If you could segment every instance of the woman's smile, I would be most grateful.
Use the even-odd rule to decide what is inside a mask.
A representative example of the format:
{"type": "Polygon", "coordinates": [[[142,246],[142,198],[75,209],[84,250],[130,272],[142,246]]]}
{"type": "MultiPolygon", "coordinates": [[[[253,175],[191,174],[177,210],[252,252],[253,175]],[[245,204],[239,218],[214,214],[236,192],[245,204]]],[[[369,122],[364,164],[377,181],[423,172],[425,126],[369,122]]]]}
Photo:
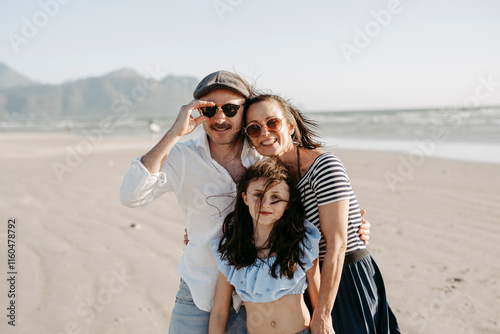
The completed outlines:
{"type": "Polygon", "coordinates": [[[270,138],[265,140],[260,143],[261,146],[270,146],[274,144],[277,140],[277,138],[270,138]]]}

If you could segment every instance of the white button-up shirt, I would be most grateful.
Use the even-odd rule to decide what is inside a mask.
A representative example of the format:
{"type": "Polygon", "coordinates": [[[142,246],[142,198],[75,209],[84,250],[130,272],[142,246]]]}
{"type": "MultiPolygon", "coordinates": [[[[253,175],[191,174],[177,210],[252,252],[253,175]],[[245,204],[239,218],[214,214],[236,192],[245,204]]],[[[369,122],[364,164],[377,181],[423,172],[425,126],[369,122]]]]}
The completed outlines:
{"type": "MultiPolygon", "coordinates": [[[[130,207],[144,206],[167,192],[175,192],[187,229],[189,237],[189,242],[178,265],[179,274],[186,282],[190,289],[194,302],[199,309],[209,312],[212,308],[218,274],[218,269],[208,241],[221,236],[222,224],[227,214],[234,210],[234,200],[236,193],[236,184],[226,169],[212,159],[207,136],[204,132],[199,138],[176,144],[168,155],[166,160],[160,172],[151,175],[142,163],[140,158],[132,161],[130,169],[125,176],[120,189],[120,199],[123,204],[130,207]]],[[[242,163],[247,169],[262,157],[245,142],[241,156],[242,163]]]]}

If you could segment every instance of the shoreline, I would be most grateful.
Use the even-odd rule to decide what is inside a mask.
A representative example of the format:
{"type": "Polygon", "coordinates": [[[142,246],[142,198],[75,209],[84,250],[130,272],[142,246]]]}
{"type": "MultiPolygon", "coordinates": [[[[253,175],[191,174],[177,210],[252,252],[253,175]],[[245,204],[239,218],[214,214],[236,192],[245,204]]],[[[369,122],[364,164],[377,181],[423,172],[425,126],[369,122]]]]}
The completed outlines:
{"type": "Polygon", "coordinates": [[[430,158],[446,159],[459,161],[470,162],[500,164],[500,143],[486,142],[445,141],[440,142],[428,139],[424,140],[401,139],[393,140],[363,138],[365,139],[339,138],[326,138],[325,141],[329,149],[341,149],[361,151],[371,151],[396,153],[405,155],[408,160],[412,155],[414,160],[420,160],[430,158]]]}
{"type": "MultiPolygon", "coordinates": [[[[423,140],[399,139],[392,140],[363,138],[364,139],[342,138],[338,138],[326,137],[323,141],[326,145],[321,149],[329,151],[342,150],[340,151],[374,152],[397,154],[401,155],[403,159],[407,160],[416,167],[420,165],[419,161],[427,159],[442,159],[456,161],[486,164],[500,164],[500,143],[487,142],[462,142],[456,141],[448,142],[444,141],[440,143],[434,142],[430,143],[423,140]]],[[[83,141],[87,141],[96,146],[100,146],[104,141],[128,140],[132,140],[136,142],[136,146],[141,147],[142,143],[150,140],[157,141],[163,136],[158,134],[152,135],[142,134],[130,135],[116,134],[106,135],[91,133],[87,134],[59,132],[8,132],[6,133],[0,133],[0,138],[8,139],[33,138],[37,138],[41,136],[48,139],[73,140],[69,138],[78,138],[83,141]],[[90,138],[93,134],[94,138],[90,138]]],[[[197,137],[201,132],[199,127],[194,132],[187,136],[182,141],[197,137]]]]}

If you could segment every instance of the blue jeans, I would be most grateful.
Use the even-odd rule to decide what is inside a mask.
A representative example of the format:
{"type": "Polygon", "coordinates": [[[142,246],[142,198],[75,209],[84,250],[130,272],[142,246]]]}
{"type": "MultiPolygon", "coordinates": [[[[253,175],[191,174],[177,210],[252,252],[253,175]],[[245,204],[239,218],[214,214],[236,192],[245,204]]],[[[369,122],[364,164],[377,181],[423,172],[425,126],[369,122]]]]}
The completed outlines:
{"type": "MultiPolygon", "coordinates": [[[[175,305],[171,317],[169,330],[169,334],[203,334],[208,333],[210,313],[199,309],[194,303],[188,286],[185,281],[181,279],[178,292],[176,298],[175,305]]],[[[233,307],[230,307],[226,329],[226,334],[247,334],[246,325],[246,312],[244,306],[242,306],[237,314],[233,307]]]]}

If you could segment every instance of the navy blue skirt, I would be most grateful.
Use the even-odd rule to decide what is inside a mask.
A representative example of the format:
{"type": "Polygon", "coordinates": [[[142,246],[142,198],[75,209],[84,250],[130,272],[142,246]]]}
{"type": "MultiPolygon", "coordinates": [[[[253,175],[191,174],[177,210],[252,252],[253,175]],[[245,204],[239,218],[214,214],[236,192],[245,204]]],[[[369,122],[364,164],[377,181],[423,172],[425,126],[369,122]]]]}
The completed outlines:
{"type": "Polygon", "coordinates": [[[385,287],[382,276],[378,267],[368,251],[364,250],[360,250],[346,256],[341,280],[332,313],[333,328],[337,334],[400,334],[401,332],[395,316],[390,307],[386,297],[385,287]]]}

